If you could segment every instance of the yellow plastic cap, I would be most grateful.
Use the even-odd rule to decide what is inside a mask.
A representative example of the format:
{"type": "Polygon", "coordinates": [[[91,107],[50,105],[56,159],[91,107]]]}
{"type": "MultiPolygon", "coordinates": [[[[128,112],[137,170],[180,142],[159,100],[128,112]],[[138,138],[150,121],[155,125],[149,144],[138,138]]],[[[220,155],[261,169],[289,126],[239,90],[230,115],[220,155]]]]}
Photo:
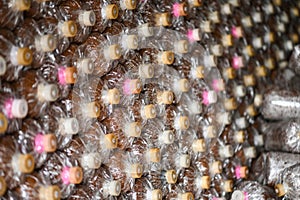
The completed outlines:
{"type": "Polygon", "coordinates": [[[0,134],[4,134],[6,132],[8,125],[8,121],[4,114],[2,113],[0,113],[0,134]]]}
{"type": "Polygon", "coordinates": [[[117,19],[119,14],[119,10],[117,5],[115,4],[110,4],[106,6],[105,10],[106,18],[109,19],[117,19]]]}
{"type": "Polygon", "coordinates": [[[33,59],[33,55],[31,50],[29,48],[25,47],[23,48],[18,48],[17,55],[17,61],[19,65],[23,65],[26,66],[31,64],[33,59]]]}
{"type": "Polygon", "coordinates": [[[118,138],[115,134],[111,133],[112,134],[106,134],[105,137],[105,142],[106,148],[111,149],[117,148],[118,142],[118,138]]]}
{"type": "Polygon", "coordinates": [[[77,33],[77,26],[75,22],[70,20],[71,21],[66,21],[61,24],[61,29],[63,36],[68,37],[75,37],[77,33]]]}
{"type": "Polygon", "coordinates": [[[30,173],[34,170],[35,164],[34,157],[32,155],[28,154],[20,154],[18,157],[18,170],[23,173],[30,173]]]}
{"type": "Polygon", "coordinates": [[[0,177],[0,197],[1,197],[5,194],[7,189],[7,185],[5,180],[4,177],[0,177]]]}
{"type": "Polygon", "coordinates": [[[55,185],[50,185],[52,186],[43,186],[39,188],[39,199],[42,200],[60,200],[61,198],[61,192],[59,187],[55,185]]]}
{"type": "Polygon", "coordinates": [[[70,179],[69,179],[71,184],[80,184],[82,182],[83,178],[83,171],[81,167],[71,167],[70,170],[70,179]]]}
{"type": "Polygon", "coordinates": [[[177,181],[177,175],[175,171],[176,170],[168,170],[165,175],[166,179],[169,184],[175,184],[177,181]]]}

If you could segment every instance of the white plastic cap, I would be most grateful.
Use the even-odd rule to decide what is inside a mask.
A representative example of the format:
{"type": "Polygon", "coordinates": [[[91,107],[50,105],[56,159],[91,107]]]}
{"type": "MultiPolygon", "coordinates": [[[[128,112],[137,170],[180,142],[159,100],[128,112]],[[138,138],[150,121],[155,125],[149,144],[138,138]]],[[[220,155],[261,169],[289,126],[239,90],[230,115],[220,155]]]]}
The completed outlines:
{"type": "Polygon", "coordinates": [[[264,10],[266,13],[266,14],[270,15],[268,14],[273,14],[274,12],[274,8],[272,4],[268,3],[268,4],[264,6],[264,10]]]}
{"type": "Polygon", "coordinates": [[[7,67],[5,59],[1,56],[0,57],[0,76],[4,75],[6,73],[7,67]]]}
{"type": "Polygon", "coordinates": [[[241,20],[244,27],[252,27],[253,24],[252,23],[250,16],[245,16],[247,17],[242,18],[242,20],[241,20]]]}
{"type": "Polygon", "coordinates": [[[175,52],[183,54],[188,52],[189,48],[189,46],[188,48],[189,44],[187,40],[180,40],[176,42],[175,42],[174,46],[175,52]]]}
{"type": "Polygon", "coordinates": [[[104,48],[104,53],[105,59],[109,61],[112,60],[116,60],[120,58],[121,56],[121,49],[119,45],[118,44],[115,44],[111,45],[107,46],[109,47],[104,48]]]}
{"type": "Polygon", "coordinates": [[[219,150],[219,154],[224,158],[229,158],[233,156],[234,152],[233,147],[230,145],[224,145],[226,146],[221,146],[219,150]]]}
{"type": "Polygon", "coordinates": [[[240,190],[236,190],[232,193],[231,200],[245,200],[246,196],[245,196],[244,192],[243,192],[240,190]]]}
{"type": "Polygon", "coordinates": [[[64,133],[67,134],[77,134],[79,131],[79,124],[77,119],[75,118],[64,118],[63,120],[62,118],[62,123],[61,125],[64,133]]]}
{"type": "Polygon", "coordinates": [[[244,151],[245,156],[248,158],[255,158],[256,156],[256,151],[255,147],[251,146],[252,147],[245,147],[243,151],[244,151]]]}
{"type": "Polygon", "coordinates": [[[219,44],[215,44],[217,45],[210,46],[212,47],[210,48],[213,55],[216,56],[222,56],[223,54],[223,46],[219,44]]]}
{"type": "Polygon", "coordinates": [[[238,7],[240,5],[239,0],[229,0],[229,3],[235,7],[238,7]]]}
{"type": "Polygon", "coordinates": [[[139,35],[146,37],[149,37],[153,35],[153,28],[148,25],[150,24],[146,23],[144,24],[142,24],[139,28],[139,35]]]}
{"type": "Polygon", "coordinates": [[[213,11],[215,12],[211,12],[209,15],[209,19],[214,23],[219,23],[220,22],[219,13],[218,11],[213,11]]]}
{"type": "Polygon", "coordinates": [[[212,32],[211,23],[210,21],[203,21],[200,25],[202,31],[208,33],[212,32]]]}
{"type": "Polygon", "coordinates": [[[44,35],[40,37],[39,37],[35,40],[35,44],[37,49],[43,52],[50,52],[54,50],[57,46],[57,39],[51,34],[47,34],[45,35],[44,35]]]}
{"type": "Polygon", "coordinates": [[[202,105],[201,103],[196,101],[193,101],[188,104],[188,105],[190,112],[192,112],[194,114],[200,114],[202,111],[202,105]]]}
{"type": "Polygon", "coordinates": [[[289,21],[289,17],[286,12],[283,11],[281,14],[280,18],[282,22],[287,23],[289,23],[290,19],[289,21]]]}
{"type": "Polygon", "coordinates": [[[130,123],[126,123],[125,126],[125,134],[128,136],[135,137],[139,137],[141,134],[141,127],[140,123],[136,122],[132,122],[130,123]]]}
{"type": "Polygon", "coordinates": [[[255,135],[254,138],[254,145],[257,146],[263,146],[264,144],[264,140],[263,135],[255,135]]]}
{"type": "Polygon", "coordinates": [[[121,183],[118,181],[110,181],[108,187],[108,191],[111,196],[119,196],[121,192],[121,183]]]}
{"type": "Polygon", "coordinates": [[[175,88],[179,91],[184,92],[188,92],[190,88],[190,85],[188,79],[181,79],[179,80],[174,82],[175,86],[175,88]]]}
{"type": "Polygon", "coordinates": [[[82,70],[82,72],[86,73],[87,74],[91,74],[94,70],[95,66],[93,61],[89,58],[83,58],[85,59],[80,59],[78,62],[78,63],[77,67],[82,70]]]}
{"type": "Polygon", "coordinates": [[[255,37],[252,42],[254,48],[261,48],[263,44],[262,38],[260,37],[255,37]]]}
{"type": "Polygon", "coordinates": [[[230,15],[232,13],[231,8],[229,3],[224,3],[226,4],[221,5],[221,13],[226,15],[230,15]]]}
{"type": "Polygon", "coordinates": [[[189,168],[191,160],[190,156],[188,154],[185,154],[181,155],[179,159],[179,163],[180,167],[185,168],[189,168]]]}
{"type": "Polygon", "coordinates": [[[137,49],[138,47],[138,39],[137,35],[125,35],[122,37],[123,47],[123,48],[128,49],[137,49]]]}
{"type": "Polygon", "coordinates": [[[281,60],[285,59],[284,58],[284,51],[280,50],[277,50],[276,53],[276,59],[281,60]]]}
{"type": "Polygon", "coordinates": [[[257,23],[261,23],[262,21],[262,14],[259,12],[254,12],[253,14],[252,12],[252,17],[253,21],[257,23]]]}
{"type": "Polygon", "coordinates": [[[285,32],[286,31],[285,24],[283,23],[277,23],[277,31],[280,32],[285,32]]]}
{"type": "Polygon", "coordinates": [[[81,161],[81,165],[84,167],[92,169],[98,169],[101,165],[101,161],[100,154],[98,153],[86,153],[88,154],[83,154],[81,161]]]}
{"type": "Polygon", "coordinates": [[[24,99],[14,99],[12,103],[12,113],[13,117],[18,118],[23,118],[27,115],[28,111],[28,105],[26,100],[24,99]]]}
{"type": "Polygon", "coordinates": [[[56,101],[59,95],[58,86],[55,84],[49,84],[43,85],[45,84],[39,84],[38,87],[38,97],[40,101],[47,101],[51,102],[56,101]]]}
{"type": "Polygon", "coordinates": [[[228,112],[224,112],[220,113],[217,113],[217,120],[219,124],[223,124],[223,123],[227,125],[231,123],[232,122],[232,118],[230,113],[228,112]]]}
{"type": "Polygon", "coordinates": [[[161,190],[159,189],[155,189],[153,190],[147,191],[147,196],[146,200],[162,200],[163,195],[161,190]]]}
{"type": "Polygon", "coordinates": [[[144,64],[140,66],[139,67],[139,74],[140,78],[153,78],[154,74],[154,69],[153,65],[148,64],[144,64]]]}
{"type": "Polygon", "coordinates": [[[204,56],[204,65],[208,67],[215,67],[216,65],[216,57],[213,55],[206,55],[208,56],[204,56]]]}
{"type": "Polygon", "coordinates": [[[160,140],[165,144],[172,144],[174,142],[175,138],[174,133],[170,130],[166,130],[164,131],[163,132],[161,136],[160,135],[160,140]]]}
{"type": "Polygon", "coordinates": [[[243,129],[247,128],[248,124],[247,119],[244,117],[238,117],[240,118],[236,118],[235,122],[237,126],[241,129],[243,129]]]}
{"type": "Polygon", "coordinates": [[[95,11],[89,10],[91,11],[83,11],[78,17],[78,19],[81,25],[88,26],[94,26],[96,22],[96,16],[94,12],[95,11]]]}
{"type": "Polygon", "coordinates": [[[293,50],[293,42],[290,40],[286,40],[288,41],[284,41],[284,45],[287,49],[288,50],[290,51],[293,50]]]}
{"type": "Polygon", "coordinates": [[[205,138],[213,138],[217,137],[217,133],[216,128],[214,125],[208,125],[210,126],[206,126],[202,129],[204,129],[203,133],[205,138]]]}
{"type": "Polygon", "coordinates": [[[234,90],[236,97],[244,97],[246,94],[246,88],[242,85],[237,85],[234,90]]]}

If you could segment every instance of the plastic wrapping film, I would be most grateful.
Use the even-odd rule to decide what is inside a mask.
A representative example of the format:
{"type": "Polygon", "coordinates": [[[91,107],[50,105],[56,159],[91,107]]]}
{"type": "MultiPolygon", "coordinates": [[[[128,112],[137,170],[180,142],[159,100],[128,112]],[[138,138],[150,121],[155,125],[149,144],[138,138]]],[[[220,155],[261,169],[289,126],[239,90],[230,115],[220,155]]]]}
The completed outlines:
{"type": "MultiPolygon", "coordinates": [[[[110,89],[114,89],[117,85],[124,85],[122,87],[117,87],[121,97],[120,101],[114,102],[116,103],[120,103],[120,105],[114,105],[112,101],[111,103],[113,104],[109,105],[110,112],[113,112],[114,107],[123,106],[123,102],[125,105],[131,105],[127,108],[129,108],[129,113],[127,113],[131,116],[132,111],[136,117],[132,119],[135,120],[142,121],[142,123],[148,118],[150,119],[160,114],[160,106],[154,108],[156,111],[156,115],[150,113],[155,111],[154,110],[149,113],[147,113],[149,112],[142,109],[146,107],[141,106],[142,112],[139,115],[137,111],[136,111],[130,110],[130,108],[134,108],[134,110],[136,110],[141,105],[135,104],[134,104],[136,101],[128,99],[129,98],[130,98],[134,99],[134,95],[132,95],[126,98],[129,100],[124,99],[126,95],[125,93],[128,91],[133,89],[134,88],[129,88],[127,89],[128,86],[135,86],[133,85],[129,85],[124,88],[125,86],[124,87],[125,82],[119,79],[114,79],[113,74],[111,75],[113,76],[109,76],[109,83],[105,81],[104,86],[105,87],[109,86],[108,87],[110,89]],[[113,80],[117,81],[116,83],[112,82],[113,80]],[[133,103],[134,106],[134,107],[130,107],[133,103]],[[110,87],[111,84],[112,87],[110,87]]],[[[206,95],[198,96],[197,101],[201,101],[204,105],[208,106],[208,109],[211,110],[212,115],[211,116],[211,120],[215,127],[217,133],[218,133],[222,130],[223,126],[223,122],[219,120],[219,121],[216,122],[217,117],[212,113],[218,113],[215,111],[219,110],[223,110],[222,109],[221,101],[217,101],[217,103],[215,103],[217,97],[215,93],[214,95],[213,89],[215,88],[211,88],[211,92],[206,95]],[[213,104],[211,105],[207,104],[207,102],[213,104]],[[204,98],[205,97],[204,101],[202,98],[204,98]],[[213,102],[208,102],[211,101],[213,102]]],[[[150,30],[154,33],[152,37],[146,39],[147,42],[139,43],[138,45],[138,49],[145,50],[148,48],[154,48],[152,49],[159,48],[157,49],[161,48],[153,45],[157,45],[157,42],[160,41],[160,37],[164,35],[166,32],[170,34],[175,35],[175,33],[168,30],[168,31],[161,27],[157,28],[153,27],[149,27],[149,31],[150,30]]],[[[99,84],[97,84],[97,79],[100,85],[102,81],[99,78],[95,77],[91,77],[87,80],[82,82],[80,81],[75,83],[75,86],[73,92],[79,92],[76,90],[82,91],[85,93],[89,91],[100,91],[97,89],[99,84]],[[80,86],[86,85],[91,82],[96,83],[90,86],[88,91],[84,89],[86,87],[82,87],[80,86]],[[97,88],[91,88],[91,86],[95,87],[97,88]]],[[[103,47],[102,50],[98,50],[98,52],[105,51],[107,56],[109,56],[108,52],[107,52],[112,46],[110,45],[114,45],[114,41],[119,41],[118,37],[119,38],[124,36],[120,35],[116,35],[110,37],[107,42],[101,45],[103,47]],[[106,47],[108,48],[103,48],[106,47]]],[[[217,71],[212,72],[210,72],[214,70],[214,68],[210,68],[209,67],[203,69],[204,77],[204,81],[206,81],[212,84],[212,81],[216,79],[211,80],[213,76],[214,76],[219,79],[217,71]]],[[[171,84],[164,86],[164,84],[161,85],[167,90],[175,92],[175,99],[180,100],[181,95],[179,96],[176,95],[177,85],[174,89],[174,84],[172,82],[171,84]]],[[[145,99],[145,103],[144,104],[142,100],[142,104],[148,108],[151,104],[146,105],[148,104],[146,103],[155,103],[159,100],[157,98],[156,101],[149,101],[145,99]]],[[[129,31],[128,35],[131,35],[131,33],[137,33],[140,31],[145,29],[139,28],[141,29],[133,29],[129,31]]],[[[93,96],[87,95],[84,96],[93,99],[98,98],[94,95],[100,95],[94,94],[90,94],[93,96]]],[[[183,85],[182,86],[187,88],[188,90],[188,83],[184,83],[184,79],[183,81],[183,85]]],[[[152,94],[157,94],[158,90],[154,89],[156,90],[151,90],[152,94]]],[[[184,53],[183,55],[182,53],[181,57],[187,60],[189,60],[187,56],[186,58],[184,53]]],[[[111,65],[112,64],[107,64],[112,61],[106,60],[106,62],[102,62],[103,64],[108,63],[106,64],[111,65]]],[[[165,66],[161,69],[171,70],[169,67],[165,66]]],[[[154,73],[154,77],[156,76],[160,77],[159,75],[155,75],[157,71],[154,67],[154,73]]],[[[162,56],[167,56],[168,52],[163,52],[162,56]]],[[[147,59],[147,56],[144,55],[142,59],[147,59]]],[[[117,46],[114,46],[114,51],[120,51],[115,49],[115,47],[117,46]]],[[[147,83],[145,86],[146,92],[147,90],[147,83]]],[[[197,58],[193,57],[193,59],[197,59],[200,60],[200,58],[197,58]]],[[[147,75],[151,75],[151,73],[147,73],[147,75]]],[[[167,57],[166,58],[162,57],[162,59],[167,59],[167,57]]],[[[151,65],[155,64],[152,61],[151,65]]],[[[188,102],[183,102],[184,105],[188,102]]],[[[103,90],[102,94],[107,92],[105,92],[103,90]]],[[[185,116],[191,116],[187,113],[187,115],[185,116]]],[[[96,68],[97,69],[97,64],[95,64],[96,68]]],[[[109,74],[105,76],[104,77],[104,81],[105,77],[109,75],[109,74]]],[[[142,41],[140,38],[138,41],[142,41]]],[[[77,79],[81,80],[80,77],[77,79]]],[[[129,83],[127,80],[126,84],[129,83]]],[[[175,81],[173,80],[173,78],[171,82],[175,81]]],[[[165,101],[167,103],[168,103],[166,99],[165,101]]],[[[99,46],[97,45],[96,49],[99,46]]],[[[140,67],[142,66],[138,66],[136,67],[140,67]]],[[[143,84],[144,80],[142,80],[143,84]]],[[[135,83],[133,82],[133,84],[137,84],[135,83]]],[[[101,119],[101,115],[100,113],[100,117],[101,119]]],[[[141,37],[140,35],[137,36],[141,37]]],[[[135,63],[132,64],[136,65],[135,63]]],[[[84,100],[81,101],[85,101],[85,98],[84,100]]],[[[104,69],[103,66],[102,69],[104,69]]],[[[200,73],[202,73],[201,70],[200,73]]],[[[104,98],[107,99],[107,97],[104,98]]],[[[101,57],[96,57],[99,58],[101,57]]],[[[158,59],[153,59],[156,60],[158,59]]],[[[180,80],[179,83],[181,82],[180,80]]],[[[182,92],[178,93],[179,94],[182,92]]]]}
{"type": "Polygon", "coordinates": [[[19,97],[15,96],[5,92],[1,93],[0,106],[1,112],[3,116],[3,123],[6,132],[11,133],[18,130],[22,125],[22,119],[27,116],[28,110],[28,105],[26,100],[22,98],[17,98],[19,97]]]}
{"type": "Polygon", "coordinates": [[[2,165],[1,166],[1,173],[6,182],[7,188],[11,189],[17,186],[25,174],[29,174],[33,171],[35,166],[35,162],[33,156],[30,154],[22,154],[18,149],[18,148],[17,144],[12,135],[8,135],[6,136],[1,138],[1,149],[0,153],[1,153],[0,157],[2,165]]]}
{"type": "Polygon", "coordinates": [[[298,92],[291,91],[285,90],[274,90],[267,92],[264,96],[264,102],[262,106],[262,114],[265,118],[270,119],[295,118],[299,117],[298,109],[299,105],[299,96],[298,92]]]}
{"type": "Polygon", "coordinates": [[[300,198],[299,193],[299,182],[300,178],[299,176],[300,168],[300,164],[296,164],[285,169],[282,173],[280,178],[278,182],[279,183],[275,185],[275,190],[276,194],[280,197],[284,196],[284,199],[295,199],[300,198]]]}
{"type": "MultiPolygon", "coordinates": [[[[0,133],[13,133],[0,138],[5,147],[0,155],[3,165],[0,170],[0,195],[7,199],[67,199],[102,199],[191,200],[195,199],[216,200],[229,199],[236,184],[241,191],[250,182],[243,182],[248,176],[248,168],[257,155],[256,146],[262,147],[264,142],[261,134],[253,127],[261,108],[265,118],[279,119],[283,113],[286,118],[298,117],[298,93],[281,90],[267,91],[264,86],[281,79],[289,79],[280,82],[279,86],[288,86],[297,81],[297,48],[292,57],[289,69],[285,60],[297,40],[296,36],[292,37],[293,41],[285,33],[299,30],[288,23],[298,18],[300,4],[291,3],[291,9],[282,1],[262,2],[245,2],[232,0],[228,2],[212,2],[167,0],[159,1],[113,0],[27,1],[19,0],[2,4],[1,11],[0,27],[7,28],[0,31],[0,44],[5,50],[0,56],[1,89],[8,93],[19,93],[28,102],[28,118],[17,120],[15,125],[9,113],[2,109],[0,116],[0,133]],[[57,185],[60,191],[46,190],[48,185],[57,185]],[[283,37],[284,43],[276,43],[276,37],[283,37]],[[34,174],[24,175],[33,170],[33,161],[36,162],[34,174]],[[276,17],[281,13],[287,16],[276,17]]],[[[254,175],[249,177],[272,186],[278,182],[281,170],[299,160],[296,154],[264,153],[253,165],[254,175]]],[[[252,199],[252,190],[257,189],[254,199],[265,198],[276,199],[266,186],[253,183],[247,193],[238,191],[235,198],[252,199]]],[[[289,131],[293,138],[293,144],[287,145],[285,151],[295,152],[289,148],[295,145],[296,131],[289,131]]],[[[266,145],[278,145],[274,140],[268,139],[266,145]]],[[[283,128],[278,138],[287,133],[283,128]]]]}
{"type": "Polygon", "coordinates": [[[276,195],[273,189],[270,187],[262,185],[260,183],[253,181],[246,181],[241,183],[236,187],[236,188],[234,192],[233,192],[231,196],[231,200],[247,200],[245,199],[252,200],[259,200],[270,199],[276,200],[274,199],[279,199],[276,195]]]}
{"type": "Polygon", "coordinates": [[[24,184],[22,184],[17,187],[13,190],[17,197],[17,198],[28,199],[41,199],[45,200],[49,199],[53,199],[55,200],[60,199],[61,195],[60,188],[56,185],[52,185],[41,177],[36,173],[28,175],[25,175],[24,180],[24,184]]]}
{"type": "Polygon", "coordinates": [[[22,153],[26,154],[27,153],[33,155],[35,162],[35,166],[37,167],[41,167],[50,156],[50,152],[51,153],[55,152],[57,147],[57,141],[56,136],[52,133],[48,133],[44,132],[40,125],[38,121],[35,120],[30,118],[26,118],[23,122],[23,125],[20,130],[19,133],[18,137],[16,139],[18,143],[18,147],[22,153]]]}
{"type": "Polygon", "coordinates": [[[266,153],[262,153],[253,163],[251,167],[250,179],[256,180],[257,181],[265,185],[267,185],[273,187],[277,182],[280,178],[281,174],[283,171],[285,169],[300,162],[300,156],[299,154],[295,154],[279,152],[270,152],[266,153]]]}
{"type": "Polygon", "coordinates": [[[28,10],[29,10],[30,6],[31,6],[31,2],[25,1],[16,1],[12,3],[10,2],[4,2],[2,7],[1,10],[3,13],[1,23],[1,27],[4,27],[9,29],[13,29],[22,21],[24,17],[23,15],[23,11],[28,10]]]}
{"type": "Polygon", "coordinates": [[[298,45],[294,47],[294,50],[289,60],[289,68],[292,69],[298,76],[300,73],[299,59],[300,50],[300,46],[298,45]]]}
{"type": "Polygon", "coordinates": [[[27,100],[28,104],[28,116],[33,118],[38,117],[40,117],[46,114],[46,110],[50,107],[50,103],[57,100],[60,94],[59,86],[55,83],[48,83],[42,78],[36,74],[36,72],[32,70],[27,70],[29,71],[22,71],[22,76],[18,81],[16,84],[12,85],[11,90],[15,92],[20,92],[25,99],[27,100]]]}
{"type": "Polygon", "coordinates": [[[69,158],[65,153],[59,152],[55,152],[42,167],[39,172],[39,175],[50,184],[56,185],[60,188],[61,192],[61,198],[65,198],[69,196],[74,190],[75,188],[75,184],[78,184],[82,182],[83,176],[83,171],[81,167],[79,166],[79,162],[74,158],[69,158]]]}
{"type": "Polygon", "coordinates": [[[264,148],[269,151],[282,151],[294,153],[299,153],[300,151],[300,142],[299,137],[300,139],[299,131],[300,127],[299,126],[299,120],[297,119],[290,119],[292,120],[287,120],[279,122],[266,124],[269,126],[265,128],[264,133],[264,142],[265,140],[264,148]]]}

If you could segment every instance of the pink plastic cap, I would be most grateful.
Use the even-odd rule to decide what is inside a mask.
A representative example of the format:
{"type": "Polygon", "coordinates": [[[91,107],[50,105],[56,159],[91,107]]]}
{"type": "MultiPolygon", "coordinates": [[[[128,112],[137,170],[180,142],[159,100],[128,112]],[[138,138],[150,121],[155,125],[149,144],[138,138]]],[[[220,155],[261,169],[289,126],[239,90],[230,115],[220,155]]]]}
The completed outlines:
{"type": "Polygon", "coordinates": [[[34,140],[35,145],[34,146],[35,151],[39,153],[43,153],[44,151],[43,139],[43,135],[39,133],[40,134],[37,134],[34,140]]]}
{"type": "Polygon", "coordinates": [[[236,38],[238,38],[242,37],[241,29],[242,28],[238,27],[233,26],[231,31],[232,35],[236,38]]]}
{"type": "Polygon", "coordinates": [[[70,183],[70,168],[68,167],[64,167],[61,173],[61,178],[64,184],[69,185],[70,183]]]}
{"type": "Polygon", "coordinates": [[[126,80],[125,81],[123,87],[123,91],[125,95],[128,95],[140,93],[141,89],[142,89],[142,85],[141,81],[140,81],[137,79],[128,79],[126,80]]]}
{"type": "Polygon", "coordinates": [[[189,29],[187,33],[187,36],[190,42],[194,42],[195,41],[194,36],[193,30],[191,29],[189,29]]]}
{"type": "Polygon", "coordinates": [[[235,175],[237,179],[244,178],[246,177],[248,172],[248,168],[247,167],[237,166],[236,165],[235,171],[235,175]]]}
{"type": "Polygon", "coordinates": [[[59,83],[62,85],[66,85],[66,81],[65,68],[64,67],[60,67],[58,70],[58,75],[59,83]]]}
{"type": "Polygon", "coordinates": [[[214,79],[212,82],[212,86],[215,91],[218,92],[224,90],[224,83],[222,79],[214,79]]]}
{"type": "Polygon", "coordinates": [[[175,3],[173,6],[173,12],[174,16],[179,17],[180,15],[180,4],[179,3],[175,3]]]}
{"type": "Polygon", "coordinates": [[[213,91],[204,91],[202,95],[203,101],[202,101],[204,105],[208,106],[207,105],[217,102],[216,101],[216,93],[213,91]]]}
{"type": "Polygon", "coordinates": [[[187,7],[185,3],[175,3],[173,6],[173,13],[175,17],[178,17],[187,15],[187,7]]]}
{"type": "Polygon", "coordinates": [[[243,67],[243,62],[242,57],[238,56],[234,56],[232,59],[232,65],[234,69],[241,69],[239,68],[243,67]]]}
{"type": "Polygon", "coordinates": [[[4,104],[6,116],[10,119],[14,118],[13,117],[12,110],[13,98],[10,98],[6,100],[5,105],[4,104]]]}

